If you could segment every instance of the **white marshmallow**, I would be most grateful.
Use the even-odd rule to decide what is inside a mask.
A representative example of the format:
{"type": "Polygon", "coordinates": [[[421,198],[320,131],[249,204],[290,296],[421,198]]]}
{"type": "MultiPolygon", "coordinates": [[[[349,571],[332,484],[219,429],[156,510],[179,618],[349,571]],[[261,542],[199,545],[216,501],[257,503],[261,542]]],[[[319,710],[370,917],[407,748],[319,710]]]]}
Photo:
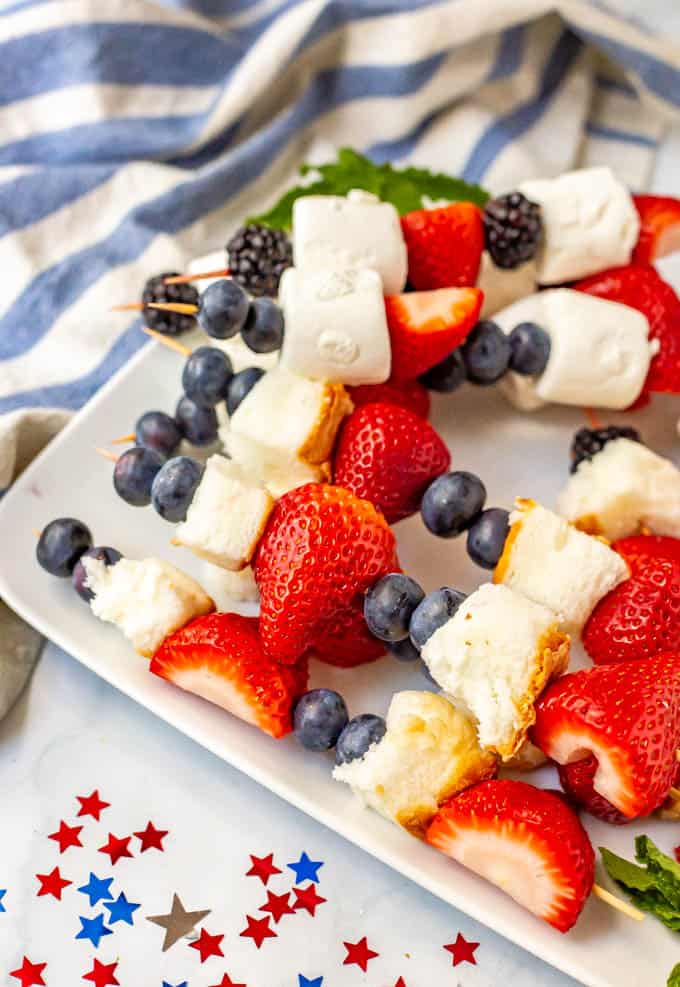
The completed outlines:
{"type": "Polygon", "coordinates": [[[608,167],[595,167],[566,173],[556,178],[528,180],[519,186],[519,190],[530,200],[541,206],[545,237],[538,251],[538,282],[544,285],[558,284],[587,276],[608,268],[628,263],[639,234],[639,217],[629,192],[608,167]]]}
{"type": "Polygon", "coordinates": [[[100,560],[84,557],[83,562],[87,575],[87,585],[95,595],[90,604],[93,613],[102,620],[116,625],[142,656],[151,657],[167,636],[182,627],[191,620],[214,610],[214,602],[196,581],[172,565],[157,558],[138,560],[123,558],[112,566],[107,566],[100,560]]]}
{"type": "Polygon", "coordinates": [[[674,464],[638,442],[625,438],[619,438],[609,442],[590,460],[584,460],[570,477],[557,502],[557,511],[581,529],[613,540],[637,533],[643,525],[655,534],[680,538],[680,472],[674,464]]]}
{"type": "Polygon", "coordinates": [[[494,319],[507,334],[521,321],[534,321],[547,331],[551,341],[551,351],[545,371],[539,377],[527,377],[509,372],[501,386],[511,401],[530,411],[546,402],[621,410],[631,406],[642,390],[656,346],[648,340],[649,324],[644,315],[631,307],[569,289],[562,288],[539,292],[496,314],[494,319]]]}
{"type": "Polygon", "coordinates": [[[351,190],[347,197],[315,195],[305,196],[296,200],[293,207],[293,251],[295,267],[303,271],[340,270],[369,268],[378,272],[382,280],[384,294],[399,294],[404,287],[407,275],[407,252],[397,211],[394,206],[363,190],[351,190]]]}
{"type": "Polygon", "coordinates": [[[494,583],[501,583],[557,613],[568,631],[579,633],[598,601],[629,575],[628,567],[622,558],[601,540],[578,530],[563,518],[530,500],[518,499],[510,520],[511,526],[503,554],[494,573],[494,583]]]}
{"type": "Polygon", "coordinates": [[[497,312],[535,292],[537,284],[536,267],[534,260],[527,262],[514,269],[504,269],[495,265],[488,252],[484,250],[476,286],[484,292],[484,298],[480,318],[485,319],[491,318],[497,312]]]}
{"type": "Polygon", "coordinates": [[[456,704],[468,709],[477,720],[480,745],[508,760],[522,748],[529,728],[535,721],[534,702],[548,682],[567,668],[569,654],[569,636],[559,630],[559,619],[553,611],[505,587],[488,583],[483,585],[463,602],[456,613],[428,639],[422,650],[423,659],[435,679],[456,704]]]}
{"type": "Polygon", "coordinates": [[[305,271],[289,268],[283,275],[280,287],[280,298],[285,320],[285,332],[280,364],[294,373],[314,379],[326,379],[350,385],[381,383],[390,376],[391,352],[381,278],[375,271],[369,269],[337,271],[331,270],[305,271]]]}
{"type": "Polygon", "coordinates": [[[188,510],[186,520],[178,525],[173,543],[190,549],[193,553],[222,568],[237,571],[244,568],[252,559],[274,503],[273,498],[264,488],[250,479],[240,466],[221,455],[213,455],[207,460],[203,474],[188,510]]]}
{"type": "Polygon", "coordinates": [[[218,612],[231,612],[234,602],[257,602],[259,598],[259,592],[255,581],[254,572],[250,565],[237,572],[231,571],[220,568],[208,562],[204,562],[201,568],[200,578],[202,584],[215,602],[218,612]]]}
{"type": "Polygon", "coordinates": [[[387,731],[380,742],[371,746],[363,757],[335,767],[333,773],[334,779],[348,783],[363,802],[420,837],[442,802],[467,787],[493,775],[497,759],[488,752],[483,752],[478,745],[474,724],[444,697],[430,692],[405,691],[393,696],[386,719],[387,731]]]}

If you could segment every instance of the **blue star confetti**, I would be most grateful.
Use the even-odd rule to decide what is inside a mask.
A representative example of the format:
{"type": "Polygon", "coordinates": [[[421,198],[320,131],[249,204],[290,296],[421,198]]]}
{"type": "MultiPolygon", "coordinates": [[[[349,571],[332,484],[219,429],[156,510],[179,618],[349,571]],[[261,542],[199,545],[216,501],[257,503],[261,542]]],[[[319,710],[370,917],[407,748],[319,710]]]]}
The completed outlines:
{"type": "Polygon", "coordinates": [[[109,911],[109,924],[112,925],[118,922],[122,921],[130,925],[134,924],[132,916],[135,911],[141,907],[140,904],[132,903],[128,901],[125,894],[121,893],[115,901],[104,903],[104,908],[109,911]]]}
{"type": "MultiPolygon", "coordinates": [[[[185,981],[179,984],[175,985],[174,984],[174,987],[188,987],[188,985],[187,981],[185,981]]],[[[162,987],[173,987],[173,986],[173,985],[166,981],[162,981],[162,987]]]]}
{"type": "Polygon", "coordinates": [[[7,892],[6,889],[0,889],[0,913],[5,912],[6,912],[6,909],[2,903],[2,901],[7,892]]]}
{"type": "Polygon", "coordinates": [[[298,862],[292,863],[285,865],[296,873],[296,884],[299,885],[308,880],[319,884],[318,870],[323,866],[323,861],[314,861],[309,858],[306,852],[303,851],[298,862]]]}
{"type": "Polygon", "coordinates": [[[79,917],[82,927],[75,937],[77,939],[88,939],[96,949],[98,948],[102,937],[108,935],[113,934],[113,931],[105,926],[104,915],[100,913],[95,918],[91,919],[81,916],[79,917]]]}
{"type": "Polygon", "coordinates": [[[323,980],[323,976],[318,977],[314,979],[309,979],[302,974],[298,974],[299,984],[298,982],[298,987],[322,987],[323,980]]]}
{"type": "Polygon", "coordinates": [[[98,878],[94,873],[90,872],[88,883],[78,888],[78,891],[88,896],[90,905],[93,908],[99,901],[106,900],[112,900],[113,896],[110,891],[111,884],[113,883],[113,877],[102,879],[98,878]]]}

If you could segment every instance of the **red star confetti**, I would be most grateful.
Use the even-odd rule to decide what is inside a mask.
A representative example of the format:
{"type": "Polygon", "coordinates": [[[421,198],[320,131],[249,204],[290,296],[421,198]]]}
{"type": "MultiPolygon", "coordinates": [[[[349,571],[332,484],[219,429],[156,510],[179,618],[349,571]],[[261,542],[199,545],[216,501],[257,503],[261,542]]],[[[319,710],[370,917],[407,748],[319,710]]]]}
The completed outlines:
{"type": "Polygon", "coordinates": [[[311,915],[315,916],[316,907],[327,900],[317,894],[314,884],[310,883],[306,888],[293,887],[293,892],[296,896],[296,900],[293,906],[293,910],[304,909],[311,915]]]}
{"type": "Polygon", "coordinates": [[[111,804],[100,799],[98,790],[94,790],[89,796],[84,797],[80,796],[75,796],[80,803],[81,807],[78,813],[78,817],[86,816],[90,816],[99,822],[101,813],[106,808],[111,804]]]}
{"type": "Polygon", "coordinates": [[[121,858],[134,856],[129,850],[128,846],[132,837],[118,838],[109,832],[107,843],[103,847],[98,848],[99,852],[105,853],[109,855],[111,860],[111,864],[115,865],[121,858]]]}
{"type": "Polygon", "coordinates": [[[79,839],[79,835],[83,827],[81,826],[68,826],[62,819],[58,830],[54,833],[49,835],[48,838],[55,841],[59,844],[59,851],[61,855],[70,847],[82,847],[83,845],[79,839]]]}
{"type": "Polygon", "coordinates": [[[343,965],[357,965],[361,968],[363,972],[367,972],[367,965],[370,960],[379,956],[379,954],[368,947],[366,936],[354,944],[347,942],[343,943],[347,951],[347,955],[343,962],[343,965]]]}
{"type": "Polygon", "coordinates": [[[679,862],[680,864],[680,845],[674,849],[675,860],[679,862]]]}
{"type": "Polygon", "coordinates": [[[212,985],[212,987],[247,987],[247,984],[237,983],[233,982],[230,978],[228,974],[225,973],[222,979],[219,984],[212,985]]]}
{"type": "Polygon", "coordinates": [[[21,987],[38,987],[46,983],[42,976],[43,972],[47,966],[46,962],[35,964],[30,961],[26,956],[23,956],[22,966],[14,971],[10,972],[10,976],[15,978],[21,981],[21,987]]]}
{"type": "Polygon", "coordinates": [[[41,886],[37,893],[38,897],[47,895],[51,895],[58,900],[62,901],[62,891],[68,886],[72,884],[72,882],[61,877],[59,867],[55,867],[49,874],[36,874],[36,878],[40,882],[41,886]]]}
{"type": "Polygon", "coordinates": [[[203,963],[212,956],[224,956],[220,945],[224,937],[224,934],[219,934],[211,935],[202,927],[198,940],[189,944],[190,948],[196,949],[200,954],[201,963],[203,963]]]}
{"type": "Polygon", "coordinates": [[[270,877],[283,872],[273,864],[273,852],[261,858],[251,854],[250,857],[252,864],[250,870],[246,872],[246,876],[254,876],[259,877],[263,884],[266,886],[270,877]]]}
{"type": "Polygon", "coordinates": [[[268,938],[277,937],[277,933],[269,926],[270,918],[256,919],[249,915],[246,915],[248,925],[240,934],[241,937],[250,938],[253,940],[257,948],[260,949],[264,940],[268,938]]]}
{"type": "Polygon", "coordinates": [[[443,948],[452,954],[453,962],[454,967],[463,962],[468,962],[476,966],[476,960],[474,957],[474,953],[479,946],[479,943],[473,942],[468,942],[459,932],[458,934],[455,943],[446,945],[443,948]]]}
{"type": "Polygon", "coordinates": [[[405,982],[402,977],[399,977],[398,981],[395,983],[394,987],[407,987],[406,983],[405,982]]]}
{"type": "Polygon", "coordinates": [[[134,832],[134,836],[141,842],[140,851],[142,853],[150,849],[156,849],[164,853],[164,848],[162,844],[164,837],[168,835],[168,831],[163,831],[156,828],[150,820],[143,831],[134,832]]]}
{"type": "Polygon", "coordinates": [[[104,964],[95,958],[92,970],[82,976],[82,979],[91,981],[98,987],[108,987],[108,985],[120,985],[114,974],[117,967],[118,963],[104,964]]]}
{"type": "Polygon", "coordinates": [[[283,916],[289,914],[294,914],[294,908],[291,907],[289,902],[290,896],[290,892],[284,894],[278,895],[268,890],[267,895],[267,902],[258,910],[270,913],[275,924],[278,923],[283,916]]]}

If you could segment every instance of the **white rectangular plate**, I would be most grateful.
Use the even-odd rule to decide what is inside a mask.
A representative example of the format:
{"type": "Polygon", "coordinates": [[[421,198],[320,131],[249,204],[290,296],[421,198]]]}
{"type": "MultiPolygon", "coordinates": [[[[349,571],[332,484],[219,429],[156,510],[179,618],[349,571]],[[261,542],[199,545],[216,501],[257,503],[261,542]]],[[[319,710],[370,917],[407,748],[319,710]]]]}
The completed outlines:
{"type": "MultiPolygon", "coordinates": [[[[162,556],[197,575],[199,567],[191,555],[168,544],[173,529],[148,509],[131,508],[118,499],[111,486],[111,463],[96,456],[95,447],[131,430],[138,415],[152,407],[172,411],[180,389],[181,357],[157,345],[148,346],[97,395],[18,480],[0,504],[0,596],[22,616],[94,672],[234,766],[417,883],[590,987],[661,987],[680,954],[676,938],[651,917],[638,924],[591,898],[576,928],[565,937],[532,917],[499,891],[356,803],[349,790],[331,780],[331,758],[303,752],[290,737],[278,743],[198,698],[187,695],[149,674],[145,663],[112,626],[97,621],[72,590],[69,581],[55,580],[40,569],[35,560],[35,533],[53,518],[69,514],[88,523],[98,544],[112,544],[131,557],[162,556]]],[[[551,506],[567,475],[570,438],[584,420],[576,409],[549,409],[535,416],[520,416],[493,389],[467,389],[436,401],[434,421],[451,447],[454,466],[478,472],[487,486],[490,505],[510,506],[514,495],[531,496],[551,506]]],[[[445,541],[427,534],[418,516],[396,527],[402,566],[428,589],[447,584],[470,591],[487,577],[466,558],[463,540],[445,541]]],[[[385,711],[393,691],[427,687],[421,672],[387,657],[373,665],[347,672],[314,663],[313,682],[338,688],[346,697],[352,713],[385,711]]],[[[592,842],[632,857],[634,835],[646,831],[667,850],[679,842],[677,826],[653,822],[618,828],[588,820],[592,842]]],[[[676,437],[670,402],[659,401],[635,417],[647,442],[668,454],[676,437]]],[[[555,786],[553,773],[544,770],[540,781],[555,786]]]]}

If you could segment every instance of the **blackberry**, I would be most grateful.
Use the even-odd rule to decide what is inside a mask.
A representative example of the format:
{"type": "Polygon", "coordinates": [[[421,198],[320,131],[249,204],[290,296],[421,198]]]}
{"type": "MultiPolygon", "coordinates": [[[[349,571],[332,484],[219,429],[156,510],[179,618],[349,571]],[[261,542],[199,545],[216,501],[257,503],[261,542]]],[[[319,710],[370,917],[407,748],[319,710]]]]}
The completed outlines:
{"type": "Polygon", "coordinates": [[[574,473],[583,460],[590,460],[605,447],[608,442],[618,438],[626,438],[641,444],[642,440],[638,431],[631,426],[610,426],[598,429],[582,428],[575,433],[571,448],[571,461],[570,472],[574,473]]]}
{"type": "MultiPolygon", "coordinates": [[[[195,287],[189,283],[165,284],[164,279],[175,276],[179,272],[165,272],[149,279],[146,283],[142,296],[142,302],[146,306],[150,303],[159,303],[176,302],[199,305],[199,294],[195,287]]],[[[195,317],[191,316],[145,307],[144,314],[146,325],[150,328],[165,335],[176,336],[192,329],[195,325],[195,317]]]]}
{"type": "Polygon", "coordinates": [[[515,268],[534,257],[542,238],[543,230],[540,205],[530,201],[519,192],[513,192],[487,201],[483,216],[486,248],[495,264],[499,267],[509,269],[515,268]]]}
{"type": "Polygon", "coordinates": [[[239,229],[227,244],[228,264],[231,277],[253,296],[277,296],[279,281],[284,270],[292,265],[292,246],[284,231],[272,229],[258,224],[250,224],[239,229]]]}

